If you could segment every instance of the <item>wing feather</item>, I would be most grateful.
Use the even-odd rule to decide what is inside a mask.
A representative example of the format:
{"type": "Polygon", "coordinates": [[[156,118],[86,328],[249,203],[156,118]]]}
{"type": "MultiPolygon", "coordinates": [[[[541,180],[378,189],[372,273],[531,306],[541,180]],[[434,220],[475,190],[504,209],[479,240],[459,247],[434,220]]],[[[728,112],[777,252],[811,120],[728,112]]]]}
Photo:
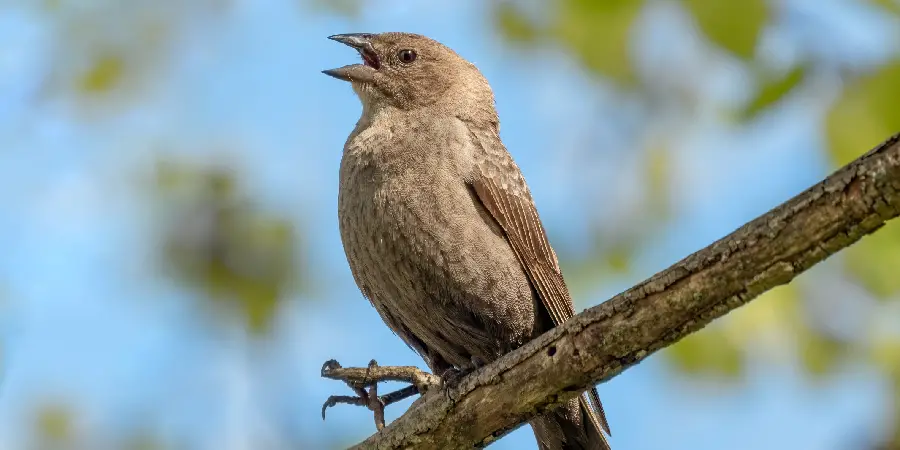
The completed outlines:
{"type": "MultiPolygon", "coordinates": [[[[518,168],[495,133],[473,133],[471,137],[476,144],[475,154],[476,168],[471,184],[482,204],[504,231],[508,240],[553,322],[554,326],[558,326],[575,315],[573,303],[556,258],[543,227],[531,196],[518,168]]],[[[595,413],[590,416],[596,426],[611,434],[596,388],[592,388],[587,395],[595,413]]]]}

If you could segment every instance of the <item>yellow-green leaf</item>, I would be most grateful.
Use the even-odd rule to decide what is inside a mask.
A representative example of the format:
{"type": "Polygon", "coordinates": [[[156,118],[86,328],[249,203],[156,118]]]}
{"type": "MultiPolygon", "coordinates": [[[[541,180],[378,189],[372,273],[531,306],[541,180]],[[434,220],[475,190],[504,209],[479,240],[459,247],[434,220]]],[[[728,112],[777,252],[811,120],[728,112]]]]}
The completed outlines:
{"type": "Polygon", "coordinates": [[[870,293],[879,298],[887,299],[900,292],[900,222],[891,221],[876,233],[867,236],[853,246],[846,250],[845,264],[850,274],[864,286],[870,293]]]}
{"type": "Polygon", "coordinates": [[[836,365],[841,361],[844,354],[845,345],[838,341],[831,339],[826,336],[808,330],[801,331],[798,337],[798,353],[802,364],[808,374],[818,378],[829,374],[833,372],[836,365]]]}
{"type": "Polygon", "coordinates": [[[161,450],[166,448],[159,437],[149,432],[141,432],[134,435],[129,436],[123,447],[123,450],[161,450]]]}
{"type": "Polygon", "coordinates": [[[846,88],[841,97],[832,108],[826,119],[826,128],[831,156],[836,165],[844,165],[867,151],[891,135],[900,131],[900,65],[900,59],[892,61],[868,76],[861,77],[846,88]]]}
{"type": "Polygon", "coordinates": [[[107,91],[115,86],[121,80],[124,70],[124,62],[120,57],[112,55],[102,55],[96,59],[88,70],[83,75],[78,83],[81,90],[90,93],[97,93],[107,91]]]}
{"type": "Polygon", "coordinates": [[[758,340],[769,341],[769,345],[784,346],[789,342],[781,342],[793,334],[785,331],[796,329],[796,323],[802,318],[799,309],[799,292],[796,284],[788,284],[776,287],[762,294],[756,299],[721,320],[718,324],[723,330],[727,338],[736,345],[743,347],[748,345],[752,345],[758,340]],[[771,342],[776,339],[780,341],[771,342]]]}
{"type": "Polygon", "coordinates": [[[319,11],[323,11],[333,13],[347,17],[358,17],[362,9],[362,3],[358,0],[307,0],[307,4],[314,10],[319,11]]]}
{"type": "Polygon", "coordinates": [[[625,273],[629,270],[633,249],[622,247],[614,247],[605,253],[605,259],[608,267],[615,273],[625,273]]]}
{"type": "Polygon", "coordinates": [[[518,9],[508,2],[495,3],[493,16],[497,27],[506,37],[515,42],[532,42],[537,38],[538,30],[536,26],[518,9]]]}
{"type": "Polygon", "coordinates": [[[639,0],[606,0],[602,1],[584,0],[564,0],[559,3],[559,10],[551,27],[553,33],[563,46],[570,50],[588,70],[601,75],[610,77],[619,82],[629,83],[636,79],[629,51],[630,32],[644,2],[639,0]]]}
{"type": "Polygon", "coordinates": [[[872,3],[877,6],[882,8],[888,12],[896,14],[900,14],[900,1],[896,0],[868,0],[872,3]]]}
{"type": "Polygon", "coordinates": [[[651,147],[646,153],[645,171],[648,189],[649,203],[649,208],[654,216],[659,219],[664,219],[668,217],[670,213],[670,209],[671,157],[670,153],[664,149],[659,147],[651,147]]]}
{"type": "Polygon", "coordinates": [[[71,410],[61,405],[45,405],[38,411],[36,419],[36,428],[41,438],[47,441],[58,443],[64,443],[69,442],[73,437],[71,410]]]}
{"type": "Polygon", "coordinates": [[[693,14],[698,26],[713,42],[741,58],[748,59],[753,57],[761,30],[769,14],[768,7],[766,0],[683,0],[685,7],[693,14]]]}
{"type": "Polygon", "coordinates": [[[167,212],[160,254],[164,270],[190,288],[201,292],[212,316],[223,315],[244,324],[256,337],[268,333],[282,301],[290,291],[303,288],[298,281],[305,281],[298,277],[302,271],[295,255],[299,238],[292,222],[281,216],[257,208],[240,181],[239,173],[226,168],[208,168],[167,161],[157,165],[158,195],[167,212]]]}
{"type": "Polygon", "coordinates": [[[688,374],[708,374],[731,378],[736,377],[742,373],[745,363],[742,350],[733,344],[720,329],[708,328],[690,335],[668,348],[664,353],[672,364],[678,369],[688,374]]]}
{"type": "Polygon", "coordinates": [[[869,350],[870,357],[875,365],[884,372],[889,374],[900,375],[900,338],[893,336],[875,336],[872,340],[869,350]]]}
{"type": "Polygon", "coordinates": [[[778,102],[783,98],[802,82],[807,72],[805,66],[800,65],[782,76],[773,78],[761,77],[763,83],[756,96],[746,107],[741,113],[741,117],[745,120],[751,119],[770,106],[778,102]]]}

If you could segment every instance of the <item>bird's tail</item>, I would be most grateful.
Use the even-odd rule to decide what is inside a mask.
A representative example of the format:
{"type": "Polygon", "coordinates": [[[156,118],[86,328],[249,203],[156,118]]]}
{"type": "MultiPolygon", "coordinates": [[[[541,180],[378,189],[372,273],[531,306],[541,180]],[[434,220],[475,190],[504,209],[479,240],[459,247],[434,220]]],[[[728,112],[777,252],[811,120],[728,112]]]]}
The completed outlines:
{"type": "Polygon", "coordinates": [[[595,408],[584,394],[553,411],[537,418],[530,422],[540,450],[612,450],[604,433],[608,428],[598,398],[595,408]]]}

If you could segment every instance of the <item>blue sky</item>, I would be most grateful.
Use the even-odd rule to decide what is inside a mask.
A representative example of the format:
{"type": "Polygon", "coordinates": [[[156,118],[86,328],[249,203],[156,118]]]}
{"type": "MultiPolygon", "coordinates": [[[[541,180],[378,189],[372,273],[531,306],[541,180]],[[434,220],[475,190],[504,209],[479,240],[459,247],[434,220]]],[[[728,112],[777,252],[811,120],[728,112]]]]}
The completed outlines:
{"type": "MultiPolygon", "coordinates": [[[[0,392],[0,448],[25,448],[25,427],[36,400],[62,398],[78,407],[78,432],[112,437],[149,423],[164,436],[199,449],[246,449],[261,438],[272,448],[281,448],[283,436],[302,436],[316,447],[341,434],[361,439],[374,431],[370,413],[360,408],[336,407],[322,423],[319,407],[330,393],[343,393],[342,385],[318,378],[321,363],[334,357],[345,365],[363,365],[373,357],[383,364],[422,364],[385,326],[354,286],[340,246],[336,223],[337,172],[342,144],[359,115],[359,103],[348,86],[319,73],[355,60],[355,54],[324,37],[341,32],[401,30],[423,33],[448,44],[478,65],[494,86],[504,139],[529,181],[545,223],[557,247],[577,249],[588,216],[612,227],[642,190],[636,154],[623,147],[636,141],[619,129],[629,114],[609,85],[590,79],[572,60],[548,47],[529,54],[513,50],[494,32],[482,4],[473,0],[450,3],[385,0],[371,3],[356,20],[307,12],[290,1],[234,1],[226,12],[186,28],[171,56],[139,97],[112,113],[84,119],[73,98],[41,98],[41,79],[53,62],[51,27],[45,16],[9,5],[0,10],[0,108],[0,218],[0,335],[3,347],[0,392]],[[272,339],[255,343],[235,328],[206,326],[191,295],[152,272],[151,212],[134,181],[157,149],[197,158],[218,158],[224,148],[245,167],[250,191],[267,207],[285,211],[309,231],[309,278],[316,280],[315,293],[293,299],[279,315],[272,339]],[[589,165],[575,162],[586,141],[597,147],[589,165]],[[614,189],[608,208],[595,202],[614,189]]],[[[851,365],[820,384],[809,384],[793,362],[772,363],[761,357],[737,383],[690,379],[674,373],[656,356],[599,387],[614,432],[613,445],[619,449],[841,449],[884,430],[884,382],[865,369],[851,365]]],[[[671,199],[677,214],[639,252],[632,272],[577,298],[579,309],[595,304],[709,243],[809,186],[830,171],[822,149],[820,114],[832,81],[825,79],[806,96],[787,103],[747,128],[734,129],[703,110],[679,131],[672,153],[671,199]]],[[[884,59],[887,27],[850,1],[796,1],[783,29],[770,32],[775,59],[819,42],[807,38],[814,30],[841,29],[841,39],[821,39],[849,43],[861,61],[884,59]]],[[[650,51],[675,35],[678,56],[697,57],[696,46],[664,9],[642,18],[652,25],[637,46],[649,68],[667,56],[650,51]]],[[[727,63],[713,65],[710,95],[725,102],[748,95],[739,71],[727,63]]],[[[521,428],[491,447],[498,449],[535,448],[530,429],[521,428]]],[[[405,406],[393,406],[388,418],[396,417],[405,406]]],[[[815,272],[834,273],[835,267],[826,264],[815,272]]]]}

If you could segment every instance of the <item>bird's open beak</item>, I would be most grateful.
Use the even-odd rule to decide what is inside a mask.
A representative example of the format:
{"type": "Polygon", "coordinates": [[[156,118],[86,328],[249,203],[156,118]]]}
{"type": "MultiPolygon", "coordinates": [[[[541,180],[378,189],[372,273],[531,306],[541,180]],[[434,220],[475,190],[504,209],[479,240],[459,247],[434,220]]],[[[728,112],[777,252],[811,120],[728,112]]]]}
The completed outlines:
{"type": "Polygon", "coordinates": [[[334,69],[324,70],[323,73],[330,76],[347,81],[364,83],[373,81],[375,73],[381,66],[380,60],[372,44],[371,40],[374,36],[373,34],[363,33],[352,33],[328,36],[329,39],[339,42],[354,48],[359,52],[363,60],[363,64],[357,64],[349,65],[334,69]]]}

